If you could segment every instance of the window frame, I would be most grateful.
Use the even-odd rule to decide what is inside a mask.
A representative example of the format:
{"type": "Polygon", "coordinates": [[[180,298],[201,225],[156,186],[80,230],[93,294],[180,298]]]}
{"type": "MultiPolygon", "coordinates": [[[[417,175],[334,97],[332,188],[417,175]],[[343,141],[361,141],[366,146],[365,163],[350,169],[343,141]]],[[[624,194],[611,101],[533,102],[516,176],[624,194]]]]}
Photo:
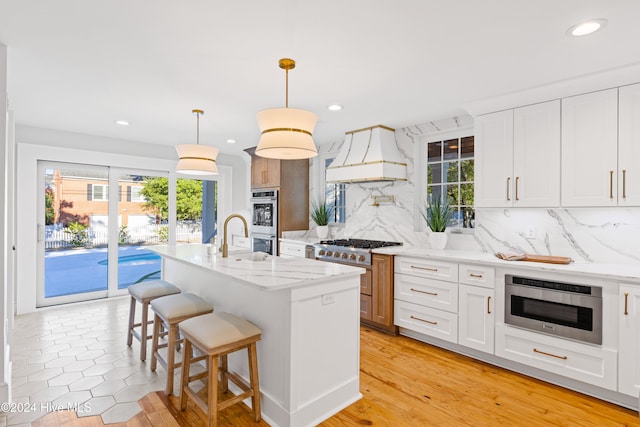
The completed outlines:
{"type": "Polygon", "coordinates": [[[327,183],[326,177],[327,163],[329,160],[333,161],[339,153],[337,152],[332,152],[321,156],[320,163],[322,170],[322,178],[323,184],[321,188],[323,189],[321,194],[322,200],[327,200],[327,192],[332,190],[334,194],[333,200],[343,199],[344,203],[343,205],[337,208],[342,215],[341,216],[340,221],[336,221],[336,205],[334,208],[331,219],[329,222],[332,226],[344,227],[346,223],[346,198],[347,192],[346,183],[327,183]],[[337,197],[336,192],[342,193],[342,197],[337,197]],[[333,190],[327,189],[330,185],[334,187],[333,190]]]}

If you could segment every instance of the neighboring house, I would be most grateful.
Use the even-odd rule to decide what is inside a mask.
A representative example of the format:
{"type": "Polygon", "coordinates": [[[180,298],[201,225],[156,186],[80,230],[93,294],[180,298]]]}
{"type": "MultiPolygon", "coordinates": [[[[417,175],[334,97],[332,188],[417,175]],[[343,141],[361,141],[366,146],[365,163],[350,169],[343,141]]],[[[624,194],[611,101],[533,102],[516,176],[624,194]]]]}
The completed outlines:
{"type": "MultiPolygon", "coordinates": [[[[108,179],[101,177],[99,172],[83,171],[82,176],[78,176],[78,171],[52,169],[52,175],[47,175],[47,183],[53,191],[54,197],[53,205],[54,211],[54,223],[66,226],[72,222],[77,222],[94,227],[105,226],[107,222],[109,193],[108,188],[108,179]]],[[[119,184],[118,205],[118,219],[119,225],[138,226],[156,222],[156,215],[151,210],[143,208],[145,200],[141,192],[144,186],[145,181],[120,180],[119,184]]]]}

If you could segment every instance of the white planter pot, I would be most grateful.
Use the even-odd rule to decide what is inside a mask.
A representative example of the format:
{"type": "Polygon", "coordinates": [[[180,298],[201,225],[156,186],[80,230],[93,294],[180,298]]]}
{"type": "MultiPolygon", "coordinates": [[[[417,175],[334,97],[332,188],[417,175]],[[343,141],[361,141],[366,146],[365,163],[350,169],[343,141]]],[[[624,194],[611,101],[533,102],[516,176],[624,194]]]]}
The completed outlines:
{"type": "Polygon", "coordinates": [[[429,243],[432,249],[441,250],[445,248],[447,242],[448,236],[445,232],[431,232],[429,236],[429,243]]]}
{"type": "Polygon", "coordinates": [[[329,233],[329,229],[328,225],[324,225],[326,226],[317,226],[316,231],[318,237],[322,239],[324,239],[328,237],[329,233]]]}

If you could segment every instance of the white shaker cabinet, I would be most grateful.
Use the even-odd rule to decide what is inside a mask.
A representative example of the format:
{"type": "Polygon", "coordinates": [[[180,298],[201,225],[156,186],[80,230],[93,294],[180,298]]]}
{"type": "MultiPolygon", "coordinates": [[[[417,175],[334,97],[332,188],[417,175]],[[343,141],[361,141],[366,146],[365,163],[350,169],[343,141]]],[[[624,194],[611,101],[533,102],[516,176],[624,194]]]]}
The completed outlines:
{"type": "Polygon", "coordinates": [[[620,314],[619,337],[619,364],[618,391],[625,394],[637,397],[640,392],[640,285],[628,285],[622,284],[620,287],[620,314]]]}
{"type": "Polygon", "coordinates": [[[556,100],[476,117],[475,126],[476,162],[475,207],[544,207],[559,206],[560,198],[560,101],[556,100]]]}
{"type": "Polygon", "coordinates": [[[479,116],[475,118],[475,151],[474,155],[475,161],[475,207],[500,207],[511,206],[511,182],[513,155],[513,109],[479,116]]]}
{"type": "Polygon", "coordinates": [[[458,292],[459,300],[459,324],[458,343],[467,347],[473,348],[490,354],[494,354],[494,328],[495,324],[494,303],[494,289],[482,287],[460,284],[458,292]]]}
{"type": "Polygon", "coordinates": [[[636,84],[619,88],[619,108],[618,161],[618,206],[640,206],[640,84],[636,84]]]}
{"type": "Polygon", "coordinates": [[[618,152],[617,148],[618,124],[618,89],[616,88],[562,99],[562,206],[570,207],[591,206],[616,206],[618,190],[617,168],[618,152]]]}

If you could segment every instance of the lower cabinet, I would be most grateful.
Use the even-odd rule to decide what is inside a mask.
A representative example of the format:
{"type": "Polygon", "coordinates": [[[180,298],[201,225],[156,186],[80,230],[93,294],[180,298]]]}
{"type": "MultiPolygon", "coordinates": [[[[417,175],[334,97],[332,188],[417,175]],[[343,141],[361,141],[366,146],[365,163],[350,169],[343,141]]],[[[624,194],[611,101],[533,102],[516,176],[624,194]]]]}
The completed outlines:
{"type": "Polygon", "coordinates": [[[458,343],[467,347],[493,354],[494,352],[494,327],[495,323],[494,304],[494,289],[482,287],[460,284],[459,287],[459,313],[458,320],[459,324],[458,343]]]}
{"type": "Polygon", "coordinates": [[[535,333],[501,324],[496,324],[496,333],[495,354],[501,357],[573,379],[612,390],[616,390],[617,378],[617,351],[599,347],[535,333]]]}
{"type": "Polygon", "coordinates": [[[403,301],[397,301],[396,306],[395,321],[398,326],[447,341],[457,343],[458,337],[458,318],[457,314],[403,301]]]}
{"type": "Polygon", "coordinates": [[[390,333],[397,334],[397,327],[394,323],[394,255],[372,254],[372,266],[371,270],[361,276],[361,317],[361,321],[368,325],[390,333]]]}
{"type": "Polygon", "coordinates": [[[640,285],[631,285],[621,284],[620,289],[619,308],[620,312],[619,335],[619,364],[618,391],[631,396],[638,397],[640,393],[640,285]]]}

